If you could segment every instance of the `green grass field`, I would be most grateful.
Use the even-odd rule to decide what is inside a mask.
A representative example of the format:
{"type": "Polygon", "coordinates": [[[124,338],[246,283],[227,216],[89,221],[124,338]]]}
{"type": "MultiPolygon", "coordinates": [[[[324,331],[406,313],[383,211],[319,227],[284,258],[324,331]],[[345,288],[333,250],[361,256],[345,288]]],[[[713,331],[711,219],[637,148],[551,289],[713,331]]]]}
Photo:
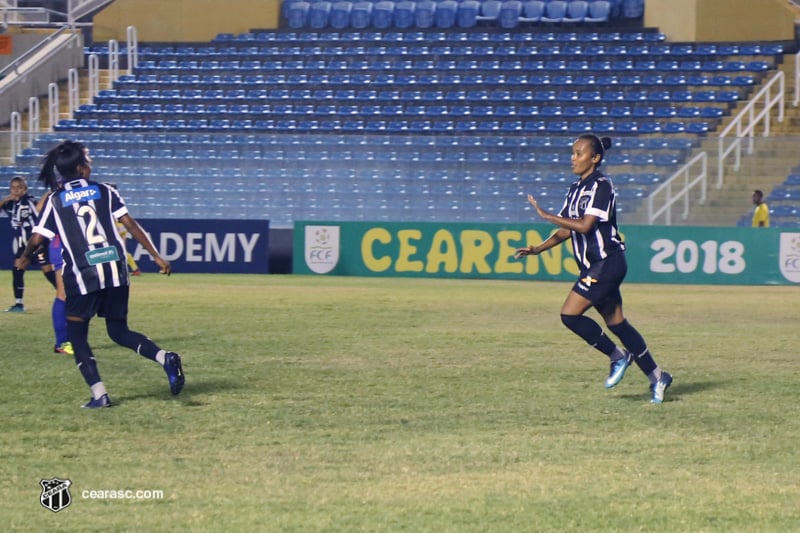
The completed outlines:
{"type": "MultiPolygon", "coordinates": [[[[96,412],[78,408],[90,395],[71,359],[51,353],[50,305],[53,293],[39,272],[29,272],[26,315],[0,314],[3,361],[0,389],[4,414],[0,443],[0,514],[2,531],[441,532],[606,531],[800,531],[800,472],[797,327],[800,314],[800,287],[623,286],[628,318],[644,334],[658,362],[676,377],[663,405],[650,405],[647,379],[634,366],[617,389],[603,389],[608,361],[560,325],[559,310],[569,283],[226,275],[146,275],[133,281],[130,326],[183,356],[188,385],[179,397],[172,398],[160,367],[108,341],[102,320],[94,320],[90,337],[114,407],[96,412]],[[69,478],[72,505],[56,514],[40,505],[40,479],[69,478]],[[99,490],[163,491],[163,499],[89,499],[83,495],[99,490]]],[[[0,280],[10,305],[10,273],[3,271],[0,280]]]]}

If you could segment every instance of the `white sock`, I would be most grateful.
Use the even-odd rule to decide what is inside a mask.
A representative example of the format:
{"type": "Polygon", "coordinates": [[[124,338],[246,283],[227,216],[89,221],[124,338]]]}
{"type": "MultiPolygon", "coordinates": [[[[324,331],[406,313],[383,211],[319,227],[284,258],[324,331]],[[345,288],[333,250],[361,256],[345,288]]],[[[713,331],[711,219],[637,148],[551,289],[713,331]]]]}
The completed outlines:
{"type": "Polygon", "coordinates": [[[159,350],[155,357],[156,361],[163,366],[165,363],[165,359],[166,351],[162,349],[163,350],[159,350]]]}
{"type": "Polygon", "coordinates": [[[102,381],[101,381],[91,386],[92,395],[94,399],[100,399],[103,395],[107,394],[106,389],[102,381]]]}
{"type": "Polygon", "coordinates": [[[653,384],[657,383],[660,379],[662,375],[662,370],[657,366],[653,371],[653,372],[648,375],[649,381],[650,379],[651,384],[653,384]]]}

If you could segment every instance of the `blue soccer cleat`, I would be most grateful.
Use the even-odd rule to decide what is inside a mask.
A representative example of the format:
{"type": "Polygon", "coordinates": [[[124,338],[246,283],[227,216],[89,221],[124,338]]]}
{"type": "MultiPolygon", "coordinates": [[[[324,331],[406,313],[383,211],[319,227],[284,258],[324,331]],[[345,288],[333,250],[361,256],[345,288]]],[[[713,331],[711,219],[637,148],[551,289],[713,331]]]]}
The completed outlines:
{"type": "Polygon", "coordinates": [[[651,403],[658,404],[662,403],[664,400],[664,396],[667,389],[671,386],[673,379],[671,375],[666,372],[662,372],[661,378],[655,384],[651,384],[650,389],[652,393],[651,403]]]}
{"type": "Polygon", "coordinates": [[[24,313],[25,309],[23,304],[16,304],[6,309],[6,312],[15,313],[24,313]]]}
{"type": "Polygon", "coordinates": [[[83,408],[92,409],[99,408],[112,407],[112,402],[107,394],[103,394],[100,398],[91,400],[87,403],[81,406],[83,408]]]}
{"type": "Polygon", "coordinates": [[[605,382],[605,388],[612,388],[622,381],[626,371],[632,362],[634,357],[632,353],[626,351],[626,355],[622,358],[611,362],[609,375],[605,382]]]}
{"type": "Polygon", "coordinates": [[[181,358],[177,353],[171,352],[167,352],[165,358],[164,368],[169,380],[171,394],[176,395],[180,393],[185,383],[185,377],[182,369],[181,358]]]}

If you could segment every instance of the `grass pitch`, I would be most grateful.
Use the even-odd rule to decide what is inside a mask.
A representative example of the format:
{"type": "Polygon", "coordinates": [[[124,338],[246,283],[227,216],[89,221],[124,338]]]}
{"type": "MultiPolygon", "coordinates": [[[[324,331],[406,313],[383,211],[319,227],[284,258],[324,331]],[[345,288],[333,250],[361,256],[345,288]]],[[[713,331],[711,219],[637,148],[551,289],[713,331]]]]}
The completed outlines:
{"type": "MultiPolygon", "coordinates": [[[[114,407],[94,412],[78,408],[90,395],[71,359],[51,353],[50,305],[54,294],[38,271],[27,273],[26,315],[0,314],[0,342],[4,347],[0,391],[4,414],[0,443],[0,513],[3,531],[253,531],[488,532],[549,531],[800,531],[800,475],[797,330],[800,302],[798,287],[723,287],[624,285],[627,317],[645,336],[658,362],[676,377],[663,405],[650,405],[647,379],[634,366],[615,390],[603,389],[608,361],[559,324],[559,310],[570,283],[228,275],[146,275],[133,281],[130,326],[182,355],[188,384],[181,396],[172,398],[162,369],[107,339],[102,320],[93,320],[90,338],[114,407]],[[40,479],[70,479],[71,505],[56,514],[40,505],[40,479]],[[92,492],[108,495],[132,494],[133,498],[90,499],[92,492]],[[164,498],[134,498],[160,493],[164,498]]],[[[10,273],[0,275],[10,305],[10,273]]]]}

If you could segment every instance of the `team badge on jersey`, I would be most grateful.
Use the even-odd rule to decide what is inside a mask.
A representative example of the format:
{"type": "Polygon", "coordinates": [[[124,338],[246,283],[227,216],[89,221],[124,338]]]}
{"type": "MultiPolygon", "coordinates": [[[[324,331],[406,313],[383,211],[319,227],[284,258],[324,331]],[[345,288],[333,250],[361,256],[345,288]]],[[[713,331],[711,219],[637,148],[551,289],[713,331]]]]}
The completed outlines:
{"type": "Polygon", "coordinates": [[[314,226],[310,225],[305,227],[305,258],[306,264],[311,271],[318,274],[325,274],[330,272],[335,268],[338,263],[339,255],[339,242],[340,230],[339,226],[314,226]]]}
{"type": "Polygon", "coordinates": [[[780,238],[779,260],[780,264],[780,271],[786,280],[796,283],[800,283],[800,233],[781,233],[780,238]]]}
{"type": "Polygon", "coordinates": [[[69,490],[72,481],[55,478],[51,479],[43,479],[39,482],[42,488],[42,493],[40,497],[40,502],[42,506],[54,512],[58,512],[69,506],[72,500],[69,490]]]}
{"type": "Polygon", "coordinates": [[[94,185],[78,188],[66,190],[60,193],[63,206],[67,206],[82,202],[86,202],[100,199],[101,195],[99,188],[94,185]]]}

